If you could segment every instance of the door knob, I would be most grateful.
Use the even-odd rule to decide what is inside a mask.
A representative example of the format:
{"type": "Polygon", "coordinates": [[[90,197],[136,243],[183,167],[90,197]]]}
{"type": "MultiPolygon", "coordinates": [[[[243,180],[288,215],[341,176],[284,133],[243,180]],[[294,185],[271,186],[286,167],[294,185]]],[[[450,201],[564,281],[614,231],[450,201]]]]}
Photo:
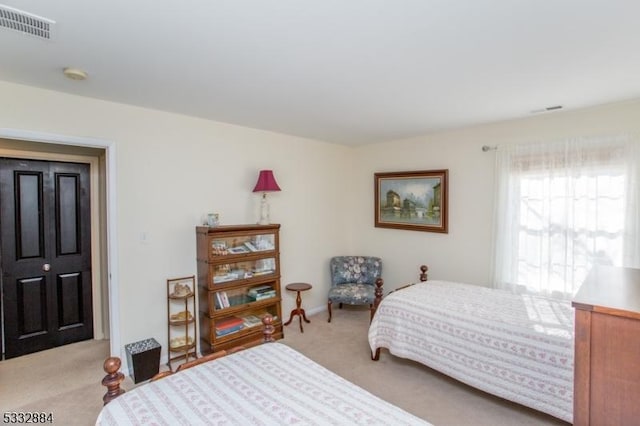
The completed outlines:
{"type": "Polygon", "coordinates": [[[42,266],[42,270],[46,272],[50,271],[50,264],[46,263],[42,266]]]}

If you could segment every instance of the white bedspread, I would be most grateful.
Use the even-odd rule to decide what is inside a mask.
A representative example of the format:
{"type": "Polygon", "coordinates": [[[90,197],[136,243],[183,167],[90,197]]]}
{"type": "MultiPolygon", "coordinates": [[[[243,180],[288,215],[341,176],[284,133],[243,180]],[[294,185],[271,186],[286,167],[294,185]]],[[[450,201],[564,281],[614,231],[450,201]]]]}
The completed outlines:
{"type": "Polygon", "coordinates": [[[573,329],[574,313],[570,302],[518,294],[473,285],[439,281],[427,281],[390,294],[380,304],[369,330],[369,342],[373,352],[378,348],[387,348],[394,355],[416,361],[479,389],[571,422],[573,415],[573,329]]]}
{"type": "Polygon", "coordinates": [[[328,370],[296,351],[280,343],[271,343],[258,346],[191,368],[157,381],[140,386],[114,400],[104,407],[96,421],[97,425],[249,425],[336,425],[343,424],[392,425],[428,425],[428,423],[379,398],[328,370]]]}

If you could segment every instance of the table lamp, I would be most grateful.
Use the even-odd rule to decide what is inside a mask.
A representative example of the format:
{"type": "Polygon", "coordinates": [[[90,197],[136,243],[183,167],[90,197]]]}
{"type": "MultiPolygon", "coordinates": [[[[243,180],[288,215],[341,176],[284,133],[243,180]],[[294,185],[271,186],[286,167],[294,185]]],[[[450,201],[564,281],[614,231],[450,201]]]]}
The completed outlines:
{"type": "Polygon", "coordinates": [[[269,214],[269,207],[266,196],[267,192],[279,191],[281,190],[276,181],[272,170],[261,170],[256,184],[252,192],[262,192],[263,194],[261,202],[261,215],[258,224],[264,225],[270,223],[269,214]]]}

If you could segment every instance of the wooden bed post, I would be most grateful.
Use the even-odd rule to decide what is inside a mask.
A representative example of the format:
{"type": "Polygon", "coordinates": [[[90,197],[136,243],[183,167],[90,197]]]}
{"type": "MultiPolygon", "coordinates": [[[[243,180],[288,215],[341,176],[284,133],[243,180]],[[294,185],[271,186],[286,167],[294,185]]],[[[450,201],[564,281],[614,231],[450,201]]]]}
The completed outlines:
{"type": "Polygon", "coordinates": [[[124,378],[124,374],[119,371],[121,364],[120,358],[116,357],[110,357],[105,360],[103,367],[104,371],[108,374],[102,379],[102,385],[108,389],[103,398],[103,405],[107,405],[112,400],[126,392],[119,387],[124,378]]]}
{"type": "Polygon", "coordinates": [[[419,278],[421,282],[423,282],[427,281],[427,275],[428,267],[425,265],[421,265],[420,268],[421,274],[420,272],[419,278]]]}
{"type": "Polygon", "coordinates": [[[378,361],[380,357],[380,348],[378,348],[375,350],[376,351],[371,353],[371,359],[374,361],[378,361]]]}
{"type": "Polygon", "coordinates": [[[275,329],[273,325],[273,318],[271,314],[267,314],[262,318],[263,328],[263,339],[264,343],[274,342],[273,336],[275,329]]]}
{"type": "MultiPolygon", "coordinates": [[[[376,311],[378,307],[382,300],[383,294],[383,279],[379,277],[376,281],[375,296],[373,306],[371,310],[370,324],[373,319],[376,311]]],[[[379,347],[376,351],[371,353],[371,360],[379,360],[380,351],[379,347]]]]}
{"type": "Polygon", "coordinates": [[[383,294],[383,284],[384,282],[382,278],[378,278],[375,283],[376,287],[374,291],[374,295],[375,295],[373,304],[371,307],[370,324],[373,319],[376,311],[379,305],[382,300],[383,294]]]}

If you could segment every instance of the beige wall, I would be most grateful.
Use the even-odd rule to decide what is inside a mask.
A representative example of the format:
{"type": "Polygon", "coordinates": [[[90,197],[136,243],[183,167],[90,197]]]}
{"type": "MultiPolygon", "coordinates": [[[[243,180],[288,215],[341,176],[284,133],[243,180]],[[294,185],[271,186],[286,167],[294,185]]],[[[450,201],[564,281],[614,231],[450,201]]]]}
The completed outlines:
{"type": "MultiPolygon", "coordinates": [[[[114,141],[117,148],[117,240],[121,344],[153,336],[166,348],[165,279],[196,273],[194,227],[207,212],[219,211],[223,224],[256,222],[259,214],[259,196],[251,192],[259,169],[272,168],[283,192],[270,194],[272,221],[281,224],[282,282],[309,281],[315,288],[303,296],[307,312],[325,309],[328,283],[328,258],[334,254],[374,254],[384,258],[384,275],[387,289],[416,280],[418,264],[427,263],[431,269],[430,277],[487,284],[490,272],[494,152],[481,152],[482,145],[499,145],[531,140],[618,133],[640,133],[640,100],[580,111],[555,113],[490,125],[472,127],[410,139],[353,148],[119,104],[68,95],[25,86],[0,82],[0,127],[114,141]],[[373,176],[374,172],[440,169],[450,169],[449,234],[441,234],[373,228],[373,176]]],[[[293,294],[284,294],[283,314],[287,316],[295,304],[293,294]]]]}
{"type": "Polygon", "coordinates": [[[353,229],[355,237],[353,247],[354,251],[381,256],[384,260],[384,276],[387,289],[393,289],[404,283],[416,281],[420,263],[430,266],[429,278],[462,281],[489,286],[491,255],[495,151],[481,152],[482,145],[497,146],[512,143],[573,137],[629,133],[640,136],[640,100],[571,112],[566,111],[488,125],[470,127],[401,141],[396,141],[358,148],[356,154],[360,167],[355,178],[353,229]],[[373,174],[376,172],[431,169],[449,169],[449,234],[440,234],[373,227],[373,174]]]}
{"type": "MultiPolygon", "coordinates": [[[[349,210],[335,206],[345,206],[349,199],[351,149],[342,146],[124,105],[68,95],[24,86],[0,82],[0,127],[80,137],[99,138],[115,142],[117,155],[117,248],[119,269],[115,272],[119,282],[121,345],[153,336],[166,348],[166,278],[196,274],[195,227],[207,212],[220,212],[222,224],[254,223],[258,220],[260,195],[251,193],[260,168],[272,168],[283,192],[270,194],[272,222],[281,223],[281,256],[282,282],[307,281],[314,283],[316,290],[304,294],[307,308],[326,306],[326,293],[321,284],[328,282],[327,258],[348,246],[348,234],[344,225],[349,210]]],[[[283,315],[288,314],[295,304],[294,295],[284,292],[283,315]]]]}

